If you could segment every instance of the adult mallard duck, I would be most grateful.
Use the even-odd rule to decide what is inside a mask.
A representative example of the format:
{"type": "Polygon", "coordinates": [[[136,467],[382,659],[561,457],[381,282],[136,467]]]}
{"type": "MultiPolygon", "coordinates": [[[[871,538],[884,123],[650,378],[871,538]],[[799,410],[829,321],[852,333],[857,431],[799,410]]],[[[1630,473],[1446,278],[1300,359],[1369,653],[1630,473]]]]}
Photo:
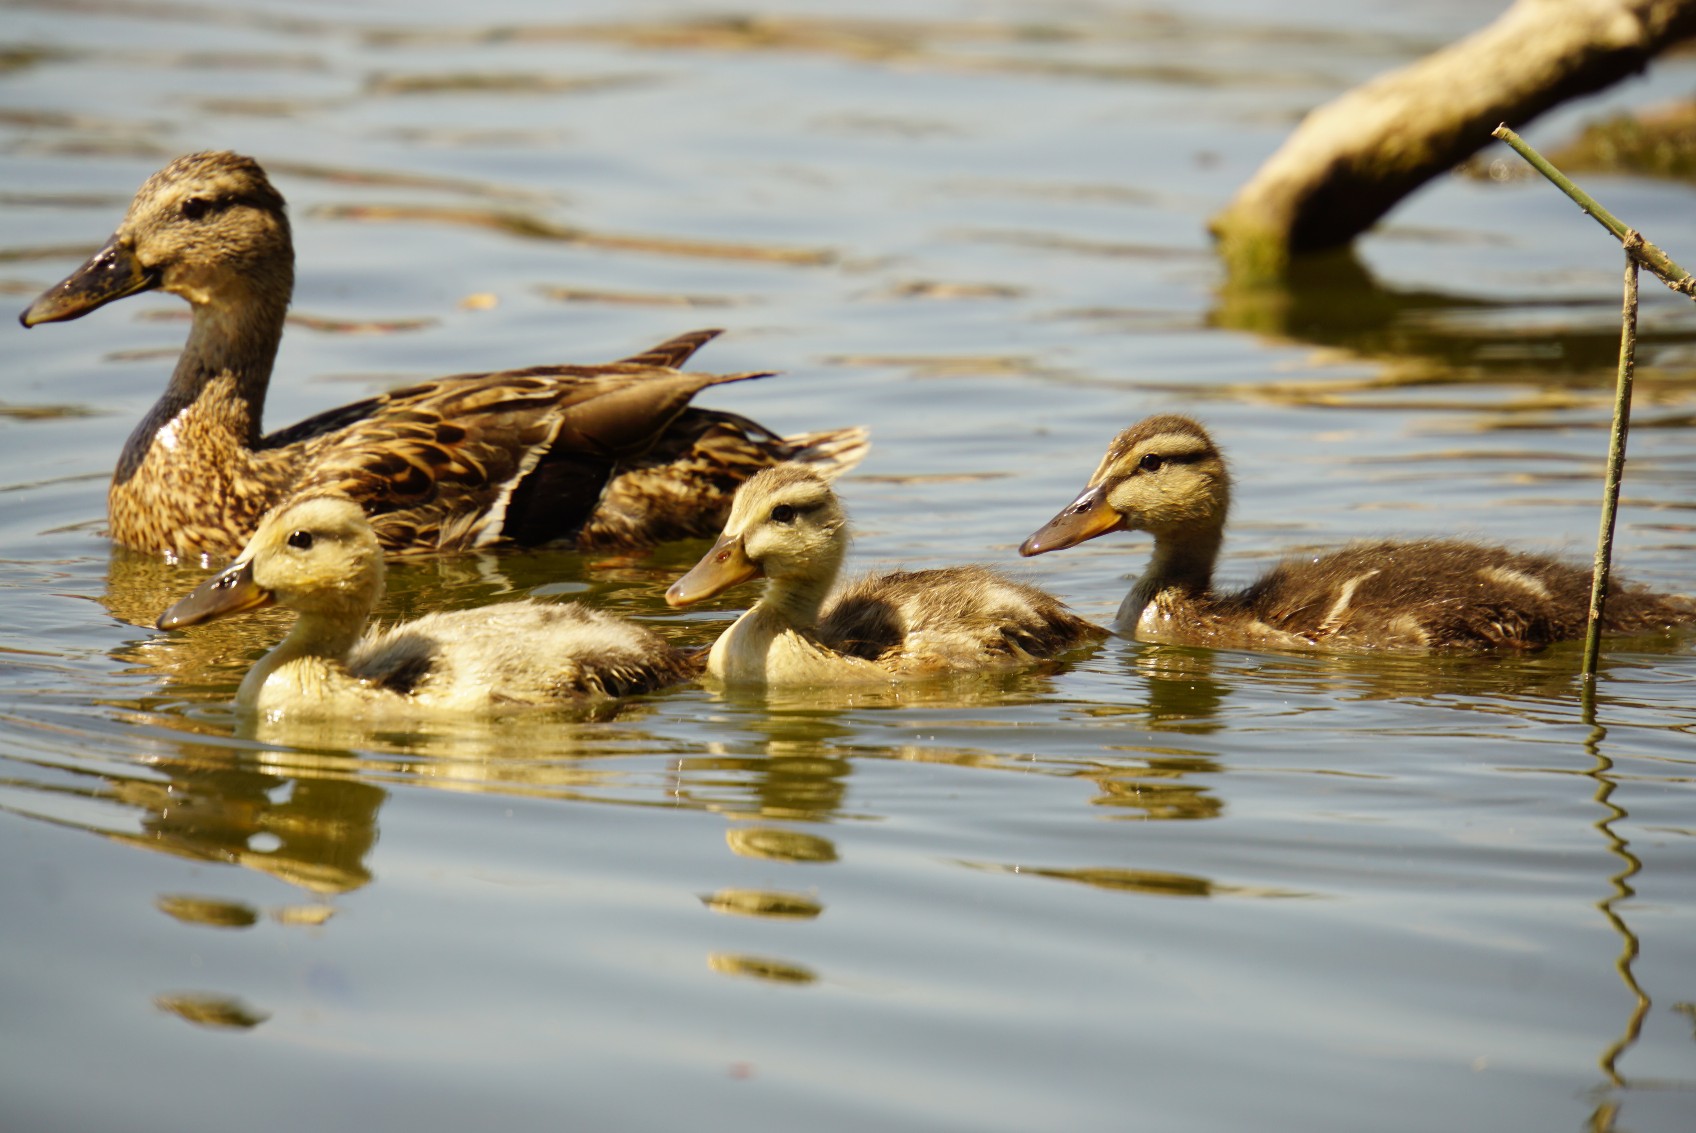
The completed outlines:
{"type": "Polygon", "coordinates": [[[836,684],[1007,667],[1050,657],[1107,632],[1074,615],[1048,594],[977,565],[867,576],[830,598],[849,540],[846,515],[825,477],[807,466],[774,466],[755,475],[738,489],[723,534],[701,561],[666,592],[672,606],[688,605],[758,576],[767,579],[764,595],[711,646],[707,672],[726,682],[765,684],[836,684]]]}
{"type": "Polygon", "coordinates": [[[476,712],[523,706],[562,706],[586,699],[644,692],[693,677],[700,665],[647,629],[580,605],[519,601],[426,616],[386,629],[367,632],[368,619],[384,591],[384,551],[359,505],[341,497],[319,496],[292,501],[265,516],[241,556],[158,617],[158,629],[170,630],[277,603],[299,615],[287,637],[252,667],[238,688],[237,707],[271,717],[290,715],[319,716],[426,711],[476,712]]]}
{"type": "Polygon", "coordinates": [[[76,318],[114,300],[156,288],[180,295],[192,305],[193,325],[169,387],[126,442],[109,490],[110,535],[125,546],[173,554],[231,555],[245,543],[262,512],[292,496],[334,493],[359,501],[390,551],[457,549],[507,540],[529,544],[571,537],[584,549],[639,547],[667,539],[716,533],[736,485],[759,468],[790,459],[849,467],[865,453],[865,432],[851,429],[783,438],[738,415],[689,407],[690,398],[708,386],[766,375],[685,373],[677,369],[718,331],[686,334],[618,363],[587,366],[562,365],[440,378],[334,409],[267,436],[260,431],[264,401],[293,286],[293,247],[283,199],[255,161],[225,151],[180,156],[145,182],[111,240],[82,267],[36,300],[20,317],[25,326],[76,318]]]}
{"type": "MultiPolygon", "coordinates": [[[[1139,422],[1116,436],[1082,494],[1021,545],[1022,556],[1066,548],[1114,530],[1143,530],[1156,539],[1150,563],[1121,606],[1116,623],[1120,631],[1143,640],[1255,648],[1430,651],[1524,650],[1583,635],[1588,615],[1591,571],[1548,556],[1453,540],[1388,541],[1355,544],[1330,554],[1285,560],[1240,593],[1220,594],[1210,589],[1230,501],[1231,482],[1223,457],[1204,428],[1185,416],[1161,415],[1139,422]]],[[[1605,628],[1609,633],[1649,634],[1696,621],[1696,601],[1614,583],[1607,598],[1605,628]]]]}

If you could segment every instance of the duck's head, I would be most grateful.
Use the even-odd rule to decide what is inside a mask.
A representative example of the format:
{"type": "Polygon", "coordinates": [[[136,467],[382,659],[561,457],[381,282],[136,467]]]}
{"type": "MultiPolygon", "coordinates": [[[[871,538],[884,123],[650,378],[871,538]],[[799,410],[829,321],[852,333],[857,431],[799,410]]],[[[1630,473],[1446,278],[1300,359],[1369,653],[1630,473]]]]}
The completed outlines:
{"type": "Polygon", "coordinates": [[[1120,433],[1113,441],[1082,494],[1024,542],[1019,553],[1027,557],[1069,547],[1115,530],[1142,530],[1161,537],[1217,536],[1223,528],[1230,501],[1230,480],[1224,461],[1206,430],[1192,419],[1176,414],[1149,417],[1120,433]]]}
{"type": "Polygon", "coordinates": [[[776,582],[830,581],[839,569],[846,550],[846,515],[826,479],[806,465],[785,464],[766,469],[746,481],[738,490],[721,537],[694,568],[673,584],[665,596],[669,605],[681,606],[705,599],[746,580],[761,576],[776,582]]]}
{"type": "Polygon", "coordinates": [[[162,630],[176,629],[250,610],[279,604],[302,614],[323,616],[360,626],[383,595],[383,551],[360,506],[343,497],[312,497],[281,506],[263,517],[252,539],[237,559],[162,614],[156,624],[162,630]]]}
{"type": "Polygon", "coordinates": [[[286,309],[293,282],[292,242],[283,199],[253,159],[227,152],[201,152],[178,158],[144,182],[116,232],[92,258],[61,282],[43,293],[19,318],[24,326],[73,319],[123,297],[154,289],[170,291],[199,306],[250,307],[256,300],[286,309]]]}

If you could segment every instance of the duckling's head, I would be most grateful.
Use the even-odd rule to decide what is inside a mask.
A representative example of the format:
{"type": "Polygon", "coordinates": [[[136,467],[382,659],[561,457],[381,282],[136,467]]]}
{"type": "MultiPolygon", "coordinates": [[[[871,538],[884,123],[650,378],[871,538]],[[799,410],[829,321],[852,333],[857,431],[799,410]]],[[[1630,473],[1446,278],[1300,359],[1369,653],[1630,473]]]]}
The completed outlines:
{"type": "Polygon", "coordinates": [[[383,594],[383,551],[360,506],[342,497],[321,496],[285,504],[264,516],[248,545],[236,560],[167,610],[157,621],[158,629],[175,629],[276,603],[302,614],[332,619],[359,629],[383,594]]]}
{"type": "Polygon", "coordinates": [[[19,318],[24,326],[76,318],[120,298],[158,288],[178,294],[197,306],[246,311],[259,302],[279,310],[287,306],[293,283],[292,241],[283,199],[252,158],[227,152],[200,152],[175,159],[143,184],[115,234],[87,263],[38,298],[19,318]]]}
{"type": "Polygon", "coordinates": [[[1159,539],[1219,538],[1230,503],[1230,479],[1223,459],[1206,430],[1194,420],[1177,414],[1146,418],[1115,437],[1083,493],[1020,546],[1020,555],[1031,556],[1068,547],[1115,530],[1145,530],[1159,539]]]}
{"type": "Polygon", "coordinates": [[[738,489],[722,536],[693,569],[673,584],[665,596],[669,605],[682,606],[710,597],[748,579],[763,577],[779,583],[831,582],[839,569],[846,551],[846,516],[827,480],[808,465],[789,463],[767,468],[749,479],[738,489]]]}

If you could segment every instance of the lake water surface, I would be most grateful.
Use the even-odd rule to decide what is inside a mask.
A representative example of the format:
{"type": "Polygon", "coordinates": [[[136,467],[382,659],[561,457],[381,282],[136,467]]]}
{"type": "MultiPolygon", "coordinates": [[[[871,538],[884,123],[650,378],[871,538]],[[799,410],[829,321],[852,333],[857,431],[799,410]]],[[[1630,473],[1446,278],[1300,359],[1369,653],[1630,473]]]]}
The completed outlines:
{"type": "MultiPolygon", "coordinates": [[[[180,300],[148,295],[67,325],[0,332],[0,1126],[8,1130],[392,1129],[777,1130],[1688,1130],[1696,1115],[1696,642],[1629,642],[1605,655],[1595,726],[1579,710],[1576,649],[1490,660],[1294,657],[1108,642],[1058,670],[834,699],[679,690],[630,702],[611,718],[243,732],[228,705],[241,674],[283,624],[269,615],[169,636],[148,628],[206,569],[114,551],[102,536],[105,484],[120,443],[161,389],[186,329],[180,300]]],[[[1372,535],[1462,533],[1585,557],[1593,539],[1618,329],[1618,245],[1539,179],[1454,176],[1419,194],[1339,265],[1288,291],[1228,289],[1204,224],[1309,107],[1480,25],[1476,3],[817,2],[710,8],[681,3],[10,2],[0,57],[0,288],[18,310],[106,238],[144,176],[181,151],[227,147],[256,155],[291,202],[300,280],[266,421],[277,426],[394,383],[441,373],[623,356],[695,326],[726,327],[702,367],[783,371],[704,398],[784,432],[865,423],[876,447],[841,488],[857,522],[859,567],[997,562],[1108,620],[1149,544],[1124,534],[1025,563],[1013,548],[1080,488],[1112,432],[1153,411],[1197,413],[1229,450],[1240,486],[1222,580],[1245,581],[1277,555],[1372,535]]],[[[1696,310],[1646,283],[1637,413],[1616,558],[1622,573],[1665,589],[1696,591],[1696,310]]],[[[692,644],[709,642],[736,606],[671,612],[663,590],[704,548],[696,543],[617,563],[555,551],[423,559],[393,569],[388,615],[536,594],[581,596],[692,644]]],[[[1696,259],[1690,186],[1590,175],[1586,187],[1679,259],[1696,259]]],[[[1553,146],[1588,118],[1689,93],[1696,65],[1678,57],[1527,132],[1553,146]]]]}

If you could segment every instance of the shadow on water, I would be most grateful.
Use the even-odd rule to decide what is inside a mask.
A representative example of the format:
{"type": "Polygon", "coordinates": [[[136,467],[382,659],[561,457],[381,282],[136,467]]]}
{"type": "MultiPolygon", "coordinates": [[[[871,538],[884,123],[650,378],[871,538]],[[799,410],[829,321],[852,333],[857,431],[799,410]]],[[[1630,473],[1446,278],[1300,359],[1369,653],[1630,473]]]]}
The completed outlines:
{"type": "MultiPolygon", "coordinates": [[[[1351,250],[1299,260],[1284,283],[1268,285],[1224,284],[1216,293],[1208,325],[1344,352],[1349,357],[1378,364],[1371,375],[1357,381],[1268,381],[1217,388],[1214,395],[1299,405],[1341,404],[1345,395],[1384,394],[1395,390],[1489,383],[1534,385],[1544,392],[1539,402],[1515,401],[1516,411],[1607,405],[1612,390],[1597,385],[1597,374],[1612,375],[1618,360],[1619,302],[1606,294],[1593,299],[1514,297],[1476,298],[1459,293],[1396,287],[1382,283],[1351,250]]],[[[1657,415],[1651,411],[1658,400],[1696,398],[1696,374],[1681,356],[1696,340],[1696,323],[1659,317],[1639,333],[1639,379],[1647,413],[1634,420],[1634,428],[1696,425],[1696,414],[1688,409],[1657,415]]],[[[1454,408],[1478,411],[1476,399],[1456,402],[1454,408]]],[[[1428,409],[1445,407],[1423,398],[1417,407],[1428,409]]],[[[1373,407],[1395,408],[1374,396],[1373,407]]]]}

